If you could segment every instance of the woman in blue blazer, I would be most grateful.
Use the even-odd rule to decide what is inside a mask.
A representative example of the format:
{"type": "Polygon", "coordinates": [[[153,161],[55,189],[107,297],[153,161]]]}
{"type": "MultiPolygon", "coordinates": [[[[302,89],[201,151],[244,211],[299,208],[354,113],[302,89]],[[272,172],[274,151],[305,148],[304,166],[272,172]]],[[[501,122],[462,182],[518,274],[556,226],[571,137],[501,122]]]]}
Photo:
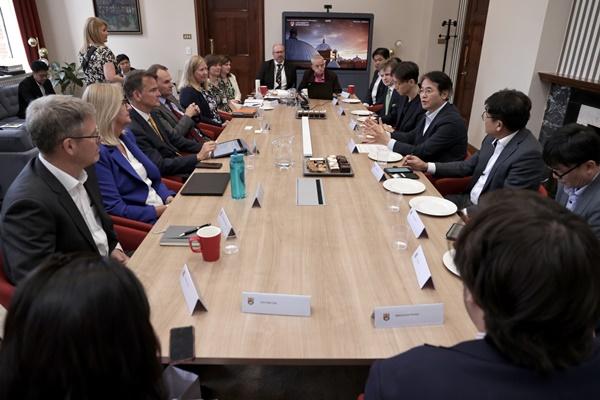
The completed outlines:
{"type": "Polygon", "coordinates": [[[125,130],[125,126],[131,122],[129,115],[129,106],[123,99],[122,90],[120,86],[108,84],[94,84],[87,87],[82,98],[94,105],[96,109],[96,120],[101,141],[99,160],[96,164],[96,172],[104,206],[108,213],[114,215],[148,223],[154,223],[164,211],[173,198],[174,192],[168,190],[162,182],[159,170],[138,147],[133,134],[125,130]]]}

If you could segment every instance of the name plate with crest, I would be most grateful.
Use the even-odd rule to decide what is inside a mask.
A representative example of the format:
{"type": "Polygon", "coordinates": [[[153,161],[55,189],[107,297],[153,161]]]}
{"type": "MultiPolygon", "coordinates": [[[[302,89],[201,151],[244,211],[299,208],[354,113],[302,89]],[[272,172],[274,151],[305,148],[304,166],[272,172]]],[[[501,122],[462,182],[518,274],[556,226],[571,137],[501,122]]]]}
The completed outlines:
{"type": "Polygon", "coordinates": [[[242,312],[249,313],[296,316],[311,316],[311,310],[310,303],[312,296],[302,295],[281,294],[254,292],[242,292],[242,312]]]}

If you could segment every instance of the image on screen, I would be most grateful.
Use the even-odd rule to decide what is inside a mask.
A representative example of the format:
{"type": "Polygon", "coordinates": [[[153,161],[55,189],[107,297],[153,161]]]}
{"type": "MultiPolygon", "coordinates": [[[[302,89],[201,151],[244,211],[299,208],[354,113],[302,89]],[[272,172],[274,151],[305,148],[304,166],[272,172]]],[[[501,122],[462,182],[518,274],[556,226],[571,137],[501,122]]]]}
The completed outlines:
{"type": "Polygon", "coordinates": [[[301,66],[308,67],[312,56],[318,53],[327,61],[327,68],[334,69],[366,70],[368,63],[368,52],[370,25],[370,21],[366,19],[337,18],[287,17],[285,21],[285,40],[286,60],[299,63],[301,66]]]}

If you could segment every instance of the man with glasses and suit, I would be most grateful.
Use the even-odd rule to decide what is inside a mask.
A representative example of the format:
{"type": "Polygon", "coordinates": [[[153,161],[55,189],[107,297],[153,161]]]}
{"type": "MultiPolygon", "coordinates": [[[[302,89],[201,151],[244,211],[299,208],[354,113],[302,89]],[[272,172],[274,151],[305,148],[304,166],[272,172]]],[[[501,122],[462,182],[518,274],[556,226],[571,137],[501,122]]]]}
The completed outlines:
{"type": "Polygon", "coordinates": [[[277,43],[272,46],[272,53],[273,59],[263,62],[256,78],[260,80],[260,84],[268,87],[268,89],[288,89],[295,88],[296,84],[296,68],[289,63],[285,63],[285,48],[283,44],[277,43]]]}
{"type": "Polygon", "coordinates": [[[485,110],[482,115],[487,136],[483,140],[480,150],[468,159],[454,162],[442,163],[425,162],[416,156],[408,155],[405,164],[416,170],[430,173],[438,177],[472,177],[465,193],[446,196],[455,203],[458,208],[472,210],[479,202],[480,196],[484,193],[503,188],[511,188],[536,190],[544,178],[545,170],[539,142],[525,126],[530,118],[531,101],[524,93],[514,90],[504,89],[493,94],[485,100],[485,110]]]}
{"type": "Polygon", "coordinates": [[[568,124],[558,130],[547,138],[544,144],[543,157],[545,162],[551,169],[552,174],[558,181],[556,201],[574,213],[579,215],[586,220],[598,238],[600,238],[600,180],[598,176],[600,172],[600,136],[594,129],[578,124],[568,124]]]}
{"type": "Polygon", "coordinates": [[[92,105],[75,97],[51,95],[39,98],[30,103],[27,113],[26,126],[40,154],[29,162],[8,189],[2,208],[0,227],[5,270],[8,279],[15,284],[22,280],[48,256],[54,253],[89,252],[111,257],[125,264],[128,260],[117,241],[111,222],[104,209],[92,166],[99,159],[99,135],[96,128],[95,111],[92,105]]]}

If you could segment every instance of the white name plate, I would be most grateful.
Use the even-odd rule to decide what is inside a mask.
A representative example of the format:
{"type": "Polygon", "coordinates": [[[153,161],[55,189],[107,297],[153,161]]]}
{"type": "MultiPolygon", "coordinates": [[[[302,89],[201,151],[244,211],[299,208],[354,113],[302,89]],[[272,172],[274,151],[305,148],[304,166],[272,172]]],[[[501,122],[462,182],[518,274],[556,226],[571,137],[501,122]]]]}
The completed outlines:
{"type": "Polygon", "coordinates": [[[341,116],[345,115],[345,111],[344,111],[343,107],[339,106],[337,108],[337,113],[340,117],[341,116]]]}
{"type": "Polygon", "coordinates": [[[384,173],[383,169],[380,166],[380,165],[375,162],[373,162],[373,164],[371,168],[371,172],[378,182],[384,180],[385,180],[384,173]]]}
{"type": "Polygon", "coordinates": [[[335,106],[338,104],[338,100],[337,97],[334,97],[332,100],[332,105],[335,106]]]}
{"type": "Polygon", "coordinates": [[[208,311],[204,302],[200,296],[198,291],[193,281],[187,265],[188,264],[184,264],[182,271],[180,274],[180,284],[184,297],[188,310],[191,316],[196,310],[208,311]]]}
{"type": "Polygon", "coordinates": [[[351,120],[349,123],[349,127],[351,131],[355,131],[357,127],[357,123],[358,124],[356,120],[351,120]]]}
{"type": "Polygon", "coordinates": [[[415,209],[411,207],[411,208],[407,216],[407,220],[416,238],[422,237],[427,237],[426,229],[420,217],[415,209]]]}
{"type": "Polygon", "coordinates": [[[340,94],[340,96],[344,98],[345,99],[346,99],[350,97],[350,93],[346,92],[347,91],[342,91],[340,94]]]}
{"type": "Polygon", "coordinates": [[[351,137],[348,143],[347,142],[347,147],[351,154],[352,153],[357,153],[358,151],[356,144],[352,138],[351,137]]]}
{"type": "Polygon", "coordinates": [[[390,328],[414,326],[435,325],[442,325],[444,322],[444,307],[443,303],[437,303],[433,304],[423,304],[385,307],[375,307],[372,317],[376,328],[390,328]]]}
{"type": "Polygon", "coordinates": [[[224,209],[225,208],[222,208],[219,213],[217,219],[224,239],[226,239],[230,237],[236,237],[236,234],[232,225],[224,209]]]}
{"type": "Polygon", "coordinates": [[[427,263],[423,250],[422,246],[418,246],[411,258],[413,266],[414,267],[418,283],[420,288],[423,289],[428,283],[433,287],[433,282],[430,270],[427,263]]]}
{"type": "Polygon", "coordinates": [[[264,194],[264,191],[261,184],[259,183],[256,189],[256,192],[253,199],[252,206],[253,207],[258,207],[258,208],[262,207],[264,194]]]}
{"type": "Polygon", "coordinates": [[[249,292],[242,292],[242,312],[249,313],[276,315],[301,316],[311,316],[311,311],[310,304],[311,300],[311,296],[303,295],[277,294],[271,293],[249,292]]]}

